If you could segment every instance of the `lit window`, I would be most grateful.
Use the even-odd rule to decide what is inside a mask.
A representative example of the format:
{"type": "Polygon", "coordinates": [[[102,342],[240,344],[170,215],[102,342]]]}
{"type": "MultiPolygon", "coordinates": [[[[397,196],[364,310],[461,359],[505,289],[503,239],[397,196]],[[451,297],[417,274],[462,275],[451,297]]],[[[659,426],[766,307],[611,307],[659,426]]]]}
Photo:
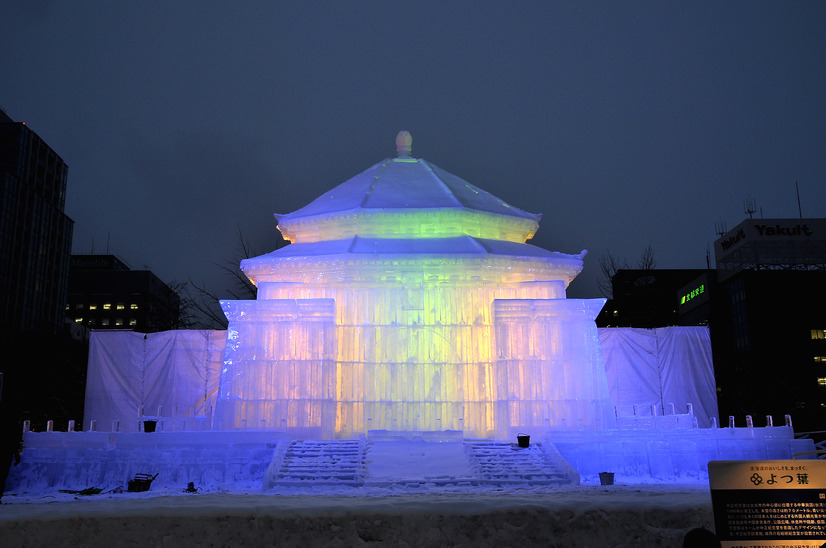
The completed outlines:
{"type": "Polygon", "coordinates": [[[124,304],[123,303],[119,303],[116,305],[116,309],[119,310],[124,310],[125,308],[124,304]]]}
{"type": "Polygon", "coordinates": [[[77,323],[81,323],[83,322],[83,318],[81,317],[77,317],[76,319],[75,317],[75,322],[77,323]]]}
{"type": "Polygon", "coordinates": [[[129,321],[129,325],[132,326],[136,326],[137,324],[137,320],[135,319],[130,319],[129,321]]]}
{"type": "Polygon", "coordinates": [[[826,386],[826,377],[821,377],[816,379],[819,386],[826,386]]]}
{"type": "Polygon", "coordinates": [[[70,310],[70,305],[67,303],[65,308],[66,310],[70,310]]]}
{"type": "Polygon", "coordinates": [[[130,307],[131,310],[137,310],[139,308],[137,304],[131,304],[130,307]]]}
{"type": "Polygon", "coordinates": [[[111,304],[109,303],[105,303],[107,304],[103,304],[103,309],[106,310],[110,310],[111,308],[111,304]]]}
{"type": "Polygon", "coordinates": [[[826,330],[820,329],[814,329],[812,330],[811,331],[811,339],[822,339],[826,338],[826,330]]]}
{"type": "Polygon", "coordinates": [[[90,304],[89,306],[89,310],[97,310],[97,305],[95,304],[90,304]]]}
{"type": "Polygon", "coordinates": [[[123,324],[123,319],[121,318],[117,318],[115,321],[115,325],[118,326],[122,326],[123,324]]]}
{"type": "Polygon", "coordinates": [[[826,356],[814,356],[814,362],[817,363],[826,363],[826,356]]]}
{"type": "Polygon", "coordinates": [[[102,325],[104,326],[108,326],[109,324],[109,320],[108,318],[104,318],[103,320],[102,318],[102,325]]]}

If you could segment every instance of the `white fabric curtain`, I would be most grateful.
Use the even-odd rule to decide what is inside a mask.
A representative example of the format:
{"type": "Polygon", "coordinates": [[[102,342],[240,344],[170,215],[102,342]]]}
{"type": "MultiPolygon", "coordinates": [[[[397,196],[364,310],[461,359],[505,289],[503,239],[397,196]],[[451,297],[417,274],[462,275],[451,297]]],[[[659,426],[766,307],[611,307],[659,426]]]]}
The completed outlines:
{"type": "Polygon", "coordinates": [[[653,404],[660,414],[670,413],[670,404],[674,404],[677,413],[685,413],[687,404],[691,403],[700,427],[710,427],[711,418],[718,415],[715,383],[709,331],[707,327],[686,327],[678,326],[653,329],[623,328],[601,328],[599,333],[609,386],[609,394],[620,415],[632,415],[634,406],[647,412],[653,404]]]}
{"type": "Polygon", "coordinates": [[[93,331],[91,335],[84,416],[87,430],[91,420],[97,421],[97,430],[110,431],[114,420],[120,421],[119,431],[136,431],[142,416],[157,416],[181,418],[208,415],[215,403],[226,340],[226,331],[192,330],[182,330],[145,334],[123,331],[93,331]]]}

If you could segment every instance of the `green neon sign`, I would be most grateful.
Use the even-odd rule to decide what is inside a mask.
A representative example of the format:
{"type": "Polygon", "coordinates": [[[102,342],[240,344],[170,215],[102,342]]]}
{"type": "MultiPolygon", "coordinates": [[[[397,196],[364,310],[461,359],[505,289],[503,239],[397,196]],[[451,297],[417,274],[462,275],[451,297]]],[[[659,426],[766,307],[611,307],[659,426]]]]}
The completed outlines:
{"type": "Polygon", "coordinates": [[[682,296],[680,300],[680,305],[684,305],[701,295],[704,294],[705,290],[704,284],[701,285],[687,293],[682,296]]]}

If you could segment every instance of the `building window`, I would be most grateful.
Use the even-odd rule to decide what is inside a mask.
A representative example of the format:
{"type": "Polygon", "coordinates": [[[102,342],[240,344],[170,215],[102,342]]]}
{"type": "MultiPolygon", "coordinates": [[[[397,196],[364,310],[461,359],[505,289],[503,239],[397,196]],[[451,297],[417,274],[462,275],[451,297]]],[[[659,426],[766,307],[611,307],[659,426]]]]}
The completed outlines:
{"type": "Polygon", "coordinates": [[[124,304],[123,303],[119,303],[116,305],[116,309],[119,310],[124,310],[125,308],[124,304]]]}
{"type": "Polygon", "coordinates": [[[84,308],[82,303],[77,303],[75,306],[75,308],[79,310],[84,308]]]}
{"type": "Polygon", "coordinates": [[[821,377],[816,379],[819,386],[823,386],[826,387],[826,377],[821,377]]]}
{"type": "Polygon", "coordinates": [[[138,310],[138,308],[139,308],[137,304],[131,304],[130,307],[131,310],[138,310]]]}
{"type": "Polygon", "coordinates": [[[65,310],[68,310],[66,311],[70,310],[70,305],[67,303],[65,307],[65,310]]]}
{"type": "Polygon", "coordinates": [[[76,319],[75,317],[75,322],[77,323],[81,323],[83,322],[83,318],[81,317],[77,317],[76,319]]]}
{"type": "Polygon", "coordinates": [[[115,325],[118,326],[122,326],[123,324],[123,320],[122,318],[119,318],[115,319],[115,325]]]}
{"type": "Polygon", "coordinates": [[[109,320],[108,318],[104,318],[103,320],[102,318],[102,325],[104,326],[108,326],[109,324],[109,320]]]}
{"type": "Polygon", "coordinates": [[[96,321],[95,319],[91,319],[88,321],[88,325],[91,326],[92,326],[96,325],[96,321]]]}
{"type": "Polygon", "coordinates": [[[826,363],[826,356],[814,356],[814,359],[815,363],[826,363]]]}
{"type": "Polygon", "coordinates": [[[111,306],[113,306],[109,303],[105,303],[104,305],[103,303],[103,310],[111,310],[111,306]]]}
{"type": "Polygon", "coordinates": [[[97,310],[97,305],[95,304],[90,304],[89,306],[89,310],[97,310]]]}
{"type": "Polygon", "coordinates": [[[132,326],[136,326],[137,324],[137,320],[135,319],[130,319],[129,321],[129,325],[132,326]]]}
{"type": "Polygon", "coordinates": [[[811,330],[811,339],[826,339],[826,330],[820,329],[815,329],[811,330]]]}

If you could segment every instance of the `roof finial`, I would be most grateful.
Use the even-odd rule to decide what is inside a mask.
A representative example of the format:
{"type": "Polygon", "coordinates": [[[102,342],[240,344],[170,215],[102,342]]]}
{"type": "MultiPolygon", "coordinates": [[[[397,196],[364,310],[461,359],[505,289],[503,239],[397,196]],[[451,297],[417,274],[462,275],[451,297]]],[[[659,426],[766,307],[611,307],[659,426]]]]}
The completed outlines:
{"type": "Polygon", "coordinates": [[[402,130],[396,135],[397,156],[401,158],[406,158],[410,156],[412,149],[412,136],[408,131],[402,130]]]}

